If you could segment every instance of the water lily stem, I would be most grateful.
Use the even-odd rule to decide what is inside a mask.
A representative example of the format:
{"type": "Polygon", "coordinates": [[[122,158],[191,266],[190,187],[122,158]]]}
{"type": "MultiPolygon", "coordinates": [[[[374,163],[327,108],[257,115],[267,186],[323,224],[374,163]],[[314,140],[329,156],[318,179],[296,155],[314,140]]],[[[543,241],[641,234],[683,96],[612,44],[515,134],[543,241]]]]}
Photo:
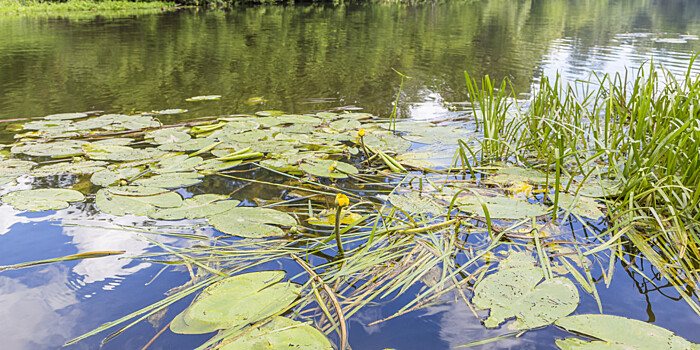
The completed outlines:
{"type": "Polygon", "coordinates": [[[344,255],[344,250],[342,244],[342,242],[340,236],[340,225],[343,206],[339,205],[336,210],[335,221],[335,227],[334,232],[338,250],[340,255],[344,255]]]}

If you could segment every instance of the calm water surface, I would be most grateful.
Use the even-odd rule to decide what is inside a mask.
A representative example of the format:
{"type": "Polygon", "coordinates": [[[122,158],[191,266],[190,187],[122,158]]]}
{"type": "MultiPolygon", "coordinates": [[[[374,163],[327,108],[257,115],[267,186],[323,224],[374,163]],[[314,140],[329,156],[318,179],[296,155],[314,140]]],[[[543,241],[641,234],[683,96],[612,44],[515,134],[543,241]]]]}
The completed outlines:
{"type": "MultiPolygon", "coordinates": [[[[680,0],[652,1],[485,0],[444,2],[435,4],[243,7],[227,11],[185,10],[152,14],[74,15],[63,17],[0,17],[0,119],[42,116],[55,113],[94,110],[120,112],[188,108],[187,114],[162,119],[165,123],[202,116],[249,112],[263,108],[299,112],[354,106],[384,117],[390,113],[401,79],[391,68],[410,76],[401,95],[400,116],[417,120],[460,117],[465,111],[449,111],[445,103],[465,101],[464,70],[476,77],[487,74],[496,79],[509,78],[524,100],[542,77],[560,74],[567,81],[589,78],[590,72],[613,73],[637,68],[652,59],[682,73],[692,52],[700,49],[700,3],[680,0]],[[185,102],[186,97],[210,94],[224,95],[218,102],[185,102]],[[266,104],[254,106],[244,104],[250,97],[264,97],[266,104]]],[[[189,280],[187,270],[169,269],[158,276],[161,267],[143,261],[110,257],[0,272],[0,348],[29,349],[57,348],[67,340],[162,298],[165,292],[189,280]]],[[[118,224],[148,226],[159,224],[139,217],[114,218],[98,212],[91,204],[80,204],[58,212],[22,213],[0,204],[0,266],[96,250],[124,250],[131,256],[160,250],[131,232],[83,226],[118,224]]],[[[356,349],[441,349],[507,332],[503,330],[485,330],[460,303],[437,306],[372,327],[366,324],[396,312],[401,301],[366,309],[350,319],[350,344],[356,349]]],[[[652,322],[698,343],[700,320],[668,286],[655,287],[619,265],[610,288],[599,287],[605,312],[652,322]]],[[[174,305],[168,313],[145,321],[105,345],[105,349],[139,349],[192,299],[174,305]]],[[[481,348],[555,348],[552,340],[565,334],[551,327],[481,348]]],[[[176,336],[166,331],[150,349],[189,349],[202,343],[209,336],[176,336]]],[[[18,184],[0,188],[0,193],[19,188],[70,185],[78,179],[64,176],[41,179],[22,178],[18,184]]],[[[583,292],[578,312],[598,312],[594,299],[583,292]]],[[[71,347],[77,349],[97,349],[102,338],[98,335],[71,347]]],[[[187,246],[192,243],[158,235],[152,238],[174,246],[187,246]]],[[[213,229],[193,223],[192,233],[215,235],[213,229]]],[[[12,133],[0,134],[0,142],[11,143],[12,133]]],[[[238,186],[234,183],[208,183],[207,187],[238,186]]],[[[250,195],[266,197],[263,189],[250,195]]]]}

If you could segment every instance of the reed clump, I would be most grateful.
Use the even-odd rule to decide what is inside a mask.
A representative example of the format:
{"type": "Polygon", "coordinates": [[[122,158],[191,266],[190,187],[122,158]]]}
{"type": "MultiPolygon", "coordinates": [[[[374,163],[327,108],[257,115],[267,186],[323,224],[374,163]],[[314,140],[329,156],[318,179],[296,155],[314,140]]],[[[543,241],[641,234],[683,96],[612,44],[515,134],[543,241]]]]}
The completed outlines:
{"type": "Polygon", "coordinates": [[[537,90],[524,108],[504,92],[513,91],[506,79],[498,90],[487,76],[480,86],[466,74],[467,84],[478,125],[483,129],[484,137],[480,149],[469,149],[465,143],[460,144],[462,154],[472,154],[471,162],[483,165],[495,161],[509,161],[546,171],[555,189],[549,196],[555,207],[560,192],[577,193],[579,184],[586,180],[599,181],[607,191],[604,196],[609,208],[607,215],[609,227],[605,234],[614,241],[606,242],[610,246],[629,241],[669,280],[699,314],[700,309],[691,297],[700,285],[698,272],[700,235],[700,121],[698,117],[700,97],[700,79],[691,72],[697,55],[692,58],[684,75],[679,76],[651,62],[631,75],[593,76],[590,81],[563,86],[558,76],[553,81],[543,77],[537,90]]]}

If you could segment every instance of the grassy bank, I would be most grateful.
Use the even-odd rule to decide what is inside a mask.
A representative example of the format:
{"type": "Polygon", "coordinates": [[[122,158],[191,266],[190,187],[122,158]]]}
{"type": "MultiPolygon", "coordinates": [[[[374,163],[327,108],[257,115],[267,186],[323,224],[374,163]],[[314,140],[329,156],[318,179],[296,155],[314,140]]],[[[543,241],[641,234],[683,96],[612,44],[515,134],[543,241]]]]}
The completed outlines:
{"type": "Polygon", "coordinates": [[[61,12],[84,11],[99,11],[122,10],[138,10],[151,9],[172,8],[176,4],[172,2],[162,2],[158,1],[148,2],[110,1],[71,0],[64,2],[45,2],[14,0],[0,0],[0,14],[25,14],[44,13],[61,12]]]}

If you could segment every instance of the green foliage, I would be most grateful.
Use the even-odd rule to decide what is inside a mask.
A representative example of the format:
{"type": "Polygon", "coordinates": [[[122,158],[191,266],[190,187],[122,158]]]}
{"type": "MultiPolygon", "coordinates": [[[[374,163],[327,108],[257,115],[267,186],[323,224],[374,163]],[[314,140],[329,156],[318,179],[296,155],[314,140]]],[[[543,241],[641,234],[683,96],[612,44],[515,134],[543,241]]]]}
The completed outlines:
{"type": "MultiPolygon", "coordinates": [[[[172,2],[150,1],[141,2],[125,1],[103,1],[81,0],[69,0],[64,2],[54,1],[14,0],[0,0],[0,14],[29,14],[52,13],[79,11],[100,11],[157,9],[170,8],[176,5],[172,2]]],[[[70,119],[68,114],[56,115],[56,119],[60,119],[65,118],[70,119]]]]}

